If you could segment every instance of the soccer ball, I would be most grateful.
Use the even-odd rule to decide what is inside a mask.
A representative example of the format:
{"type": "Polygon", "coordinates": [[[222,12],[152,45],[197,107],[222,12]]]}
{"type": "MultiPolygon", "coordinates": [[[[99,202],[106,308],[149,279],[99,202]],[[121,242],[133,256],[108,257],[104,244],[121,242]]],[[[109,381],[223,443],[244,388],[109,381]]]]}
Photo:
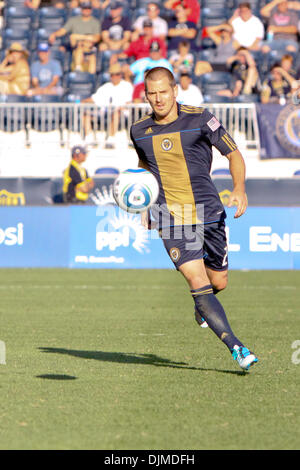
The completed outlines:
{"type": "Polygon", "coordinates": [[[116,179],[113,186],[113,195],[118,206],[124,210],[131,213],[139,213],[144,211],[157,201],[159,190],[158,182],[151,172],[144,169],[128,169],[120,173],[120,174],[116,179]]]}

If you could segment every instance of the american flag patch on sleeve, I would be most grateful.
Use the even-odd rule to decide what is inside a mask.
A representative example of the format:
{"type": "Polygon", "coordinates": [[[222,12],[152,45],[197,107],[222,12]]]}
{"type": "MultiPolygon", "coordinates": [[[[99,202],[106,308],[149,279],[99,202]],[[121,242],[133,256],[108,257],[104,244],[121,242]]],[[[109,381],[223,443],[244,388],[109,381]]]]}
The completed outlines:
{"type": "Polygon", "coordinates": [[[219,121],[214,117],[212,117],[207,123],[208,126],[213,132],[217,130],[220,126],[221,125],[219,121]]]}

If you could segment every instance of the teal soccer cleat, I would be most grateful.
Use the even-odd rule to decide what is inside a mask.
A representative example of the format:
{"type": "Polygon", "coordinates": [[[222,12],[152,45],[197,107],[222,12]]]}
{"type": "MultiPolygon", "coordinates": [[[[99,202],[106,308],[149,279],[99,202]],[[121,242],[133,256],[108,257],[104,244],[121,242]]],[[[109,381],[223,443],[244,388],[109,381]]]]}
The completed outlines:
{"type": "Polygon", "coordinates": [[[258,362],[258,358],[255,356],[253,352],[249,351],[249,349],[243,346],[236,346],[238,345],[234,346],[232,350],[231,349],[233,359],[237,361],[240,366],[243,370],[249,370],[250,366],[258,362]]]}

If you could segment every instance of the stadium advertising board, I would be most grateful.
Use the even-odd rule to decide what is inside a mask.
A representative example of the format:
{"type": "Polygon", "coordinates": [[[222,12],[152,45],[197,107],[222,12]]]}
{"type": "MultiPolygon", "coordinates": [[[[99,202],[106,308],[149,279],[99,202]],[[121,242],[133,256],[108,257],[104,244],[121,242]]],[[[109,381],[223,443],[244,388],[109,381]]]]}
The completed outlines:
{"type": "MultiPolygon", "coordinates": [[[[18,207],[10,208],[2,207],[0,211],[0,267],[60,267],[83,268],[174,268],[156,231],[145,231],[140,224],[138,215],[128,214],[113,206],[86,207],[82,206],[62,206],[58,207],[18,207]]],[[[227,231],[229,246],[229,265],[231,269],[300,269],[300,208],[277,208],[249,207],[246,213],[239,219],[234,219],[235,209],[227,209],[227,231]]]]}

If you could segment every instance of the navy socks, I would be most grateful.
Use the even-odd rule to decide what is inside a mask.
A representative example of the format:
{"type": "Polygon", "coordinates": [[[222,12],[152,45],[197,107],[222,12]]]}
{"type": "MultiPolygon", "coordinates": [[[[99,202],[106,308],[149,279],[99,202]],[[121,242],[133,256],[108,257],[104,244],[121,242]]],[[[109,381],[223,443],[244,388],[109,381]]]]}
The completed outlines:
{"type": "Polygon", "coordinates": [[[243,346],[243,345],[234,335],[229,324],[224,310],[221,304],[214,294],[213,289],[210,284],[199,289],[191,290],[191,293],[194,299],[196,309],[200,316],[204,318],[209,326],[212,330],[230,350],[236,345],[243,346]]]}

